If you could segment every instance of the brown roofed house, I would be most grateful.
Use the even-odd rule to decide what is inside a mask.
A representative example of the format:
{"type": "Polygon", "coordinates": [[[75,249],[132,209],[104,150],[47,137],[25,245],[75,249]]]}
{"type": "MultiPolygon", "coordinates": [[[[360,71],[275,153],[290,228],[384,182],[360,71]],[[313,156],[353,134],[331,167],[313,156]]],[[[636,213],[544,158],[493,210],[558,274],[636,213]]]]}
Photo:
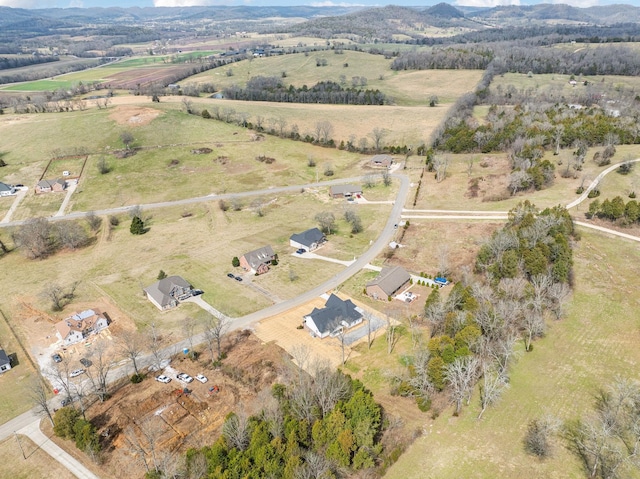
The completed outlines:
{"type": "Polygon", "coordinates": [[[111,321],[107,315],[96,309],[89,309],[71,316],[59,322],[55,326],[57,331],[56,335],[63,343],[66,346],[82,341],[91,334],[95,334],[108,327],[111,321]]]}
{"type": "Polygon", "coordinates": [[[367,295],[375,299],[385,300],[397,294],[410,283],[410,274],[403,268],[399,266],[392,266],[383,268],[377,278],[371,281],[366,284],[366,291],[367,295]]]}
{"type": "Polygon", "coordinates": [[[36,186],[36,193],[55,192],[61,192],[65,190],[67,185],[65,180],[61,179],[54,180],[40,180],[36,186]]]}
{"type": "Polygon", "coordinates": [[[370,165],[377,168],[389,168],[393,162],[393,158],[389,155],[383,154],[379,154],[372,157],[370,161],[370,165]]]}
{"type": "Polygon", "coordinates": [[[359,186],[348,184],[344,185],[335,185],[330,187],[330,195],[334,198],[348,198],[354,196],[358,194],[362,194],[362,188],[359,186]]]}
{"type": "Polygon", "coordinates": [[[272,261],[277,260],[277,256],[270,245],[268,245],[258,249],[244,254],[240,259],[240,265],[244,270],[256,275],[263,274],[267,272],[272,261]]]}

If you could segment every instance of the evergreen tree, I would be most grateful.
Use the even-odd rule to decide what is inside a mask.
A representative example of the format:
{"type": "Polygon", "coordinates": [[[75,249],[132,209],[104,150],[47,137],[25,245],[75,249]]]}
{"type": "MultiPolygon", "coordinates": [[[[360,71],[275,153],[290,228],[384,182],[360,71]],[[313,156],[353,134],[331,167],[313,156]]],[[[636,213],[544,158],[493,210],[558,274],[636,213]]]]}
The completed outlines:
{"type": "Polygon", "coordinates": [[[146,233],[144,222],[138,216],[134,216],[132,220],[131,226],[130,229],[131,234],[137,235],[141,235],[145,233],[146,233]]]}

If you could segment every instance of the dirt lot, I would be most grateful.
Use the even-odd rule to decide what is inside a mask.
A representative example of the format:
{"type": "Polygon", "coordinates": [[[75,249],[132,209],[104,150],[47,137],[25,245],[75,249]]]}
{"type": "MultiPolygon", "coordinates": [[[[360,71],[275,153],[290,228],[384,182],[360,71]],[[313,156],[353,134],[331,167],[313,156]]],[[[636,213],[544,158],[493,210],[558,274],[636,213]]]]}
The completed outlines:
{"type": "Polygon", "coordinates": [[[149,124],[154,119],[158,117],[162,112],[156,109],[142,107],[131,105],[121,105],[115,107],[108,117],[120,125],[134,126],[141,126],[149,124]]]}
{"type": "Polygon", "coordinates": [[[110,339],[114,336],[116,337],[123,331],[130,331],[135,329],[135,325],[132,320],[105,297],[95,301],[71,304],[66,306],[62,312],[51,315],[32,306],[35,302],[32,297],[15,298],[16,306],[12,323],[19,325],[21,337],[28,338],[28,346],[31,350],[31,355],[38,363],[41,369],[49,368],[51,355],[56,352],[71,360],[79,360],[86,351],[88,344],[100,336],[110,339]],[[85,342],[75,344],[65,348],[56,347],[58,340],[56,333],[55,324],[61,320],[68,317],[77,312],[83,311],[88,309],[97,309],[107,313],[112,321],[108,329],[85,342]]]}
{"type": "Polygon", "coordinates": [[[190,447],[199,447],[214,442],[219,435],[226,415],[232,411],[243,411],[249,414],[255,413],[260,406],[256,398],[258,392],[271,387],[278,379],[283,366],[283,354],[281,349],[272,344],[261,344],[259,339],[245,331],[229,335],[223,346],[228,355],[221,368],[213,370],[209,354],[205,351],[196,362],[184,357],[175,358],[164,374],[174,379],[168,384],[156,382],[152,374],[139,385],[128,384],[120,389],[106,403],[96,403],[89,409],[89,414],[103,436],[103,448],[105,452],[104,471],[113,477],[141,477],[144,473],[139,450],[145,450],[147,460],[151,460],[152,451],[159,457],[165,457],[171,453],[181,455],[190,447]],[[178,372],[185,372],[193,376],[202,372],[209,380],[204,384],[194,381],[186,386],[190,393],[184,394],[183,389],[186,385],[174,378],[178,372]],[[219,392],[210,391],[214,386],[218,386],[219,392]]]}
{"type": "MultiPolygon", "coordinates": [[[[294,347],[303,345],[308,347],[313,359],[328,362],[334,367],[338,367],[342,360],[341,344],[339,339],[329,337],[322,339],[311,337],[309,330],[296,328],[302,324],[302,318],[316,307],[323,308],[326,300],[319,297],[307,303],[277,316],[260,321],[255,328],[255,335],[265,342],[273,342],[291,354],[294,347]]],[[[350,347],[345,346],[345,355],[347,359],[352,359],[360,355],[355,349],[357,345],[366,341],[366,335],[350,347]]],[[[377,317],[384,318],[383,314],[358,301],[343,294],[338,294],[343,300],[350,299],[358,306],[373,313],[377,317]]],[[[381,330],[374,334],[378,336],[385,333],[381,330]]],[[[367,328],[364,323],[357,328],[367,328]]]]}

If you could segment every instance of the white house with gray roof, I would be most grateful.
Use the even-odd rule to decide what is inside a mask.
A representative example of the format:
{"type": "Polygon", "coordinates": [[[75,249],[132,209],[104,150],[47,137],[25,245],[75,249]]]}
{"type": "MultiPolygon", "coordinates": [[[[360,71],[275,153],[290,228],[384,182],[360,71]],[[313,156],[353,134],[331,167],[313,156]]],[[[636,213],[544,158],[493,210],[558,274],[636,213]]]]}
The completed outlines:
{"type": "Polygon", "coordinates": [[[5,372],[11,369],[11,361],[10,359],[4,350],[5,349],[0,349],[0,374],[5,372]]]}
{"type": "Polygon", "coordinates": [[[312,228],[301,233],[297,233],[290,236],[290,245],[297,249],[303,249],[308,252],[316,250],[326,242],[326,236],[317,228],[312,228]]]}
{"type": "Polygon", "coordinates": [[[180,276],[169,276],[160,280],[144,289],[148,299],[159,309],[162,311],[178,306],[179,302],[192,296],[192,286],[180,276]]]}
{"type": "Polygon", "coordinates": [[[350,300],[343,300],[334,294],[331,294],[322,309],[316,308],[310,313],[304,317],[303,321],[306,327],[314,337],[324,338],[328,336],[335,336],[340,333],[344,328],[348,329],[357,325],[363,321],[363,317],[364,311],[358,307],[350,300]]]}
{"type": "Polygon", "coordinates": [[[13,186],[0,182],[0,196],[9,196],[14,195],[16,190],[13,186]]]}
{"type": "Polygon", "coordinates": [[[400,293],[406,287],[410,284],[411,275],[405,269],[399,266],[393,266],[389,267],[384,267],[376,278],[366,284],[366,294],[374,299],[385,300],[400,293]]]}

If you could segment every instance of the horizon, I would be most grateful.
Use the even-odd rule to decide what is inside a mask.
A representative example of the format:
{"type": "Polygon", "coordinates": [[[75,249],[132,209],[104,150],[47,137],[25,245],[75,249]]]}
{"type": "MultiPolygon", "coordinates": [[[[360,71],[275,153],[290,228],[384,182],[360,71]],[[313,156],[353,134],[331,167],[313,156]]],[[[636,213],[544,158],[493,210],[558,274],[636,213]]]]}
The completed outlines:
{"type": "Polygon", "coordinates": [[[126,8],[138,7],[143,8],[165,7],[174,8],[195,7],[199,6],[210,7],[216,6],[281,7],[303,6],[318,7],[380,7],[391,5],[414,7],[418,6],[428,7],[441,3],[448,3],[455,7],[489,8],[501,6],[527,6],[543,4],[556,5],[563,4],[578,8],[585,8],[597,6],[619,5],[640,6],[640,0],[624,2],[612,0],[569,0],[559,1],[513,0],[462,0],[446,2],[435,1],[428,3],[418,0],[407,0],[397,3],[378,3],[374,0],[335,1],[329,0],[310,0],[306,3],[301,3],[297,0],[134,0],[0,0],[0,6],[33,10],[55,8],[111,8],[115,7],[126,8]]]}

